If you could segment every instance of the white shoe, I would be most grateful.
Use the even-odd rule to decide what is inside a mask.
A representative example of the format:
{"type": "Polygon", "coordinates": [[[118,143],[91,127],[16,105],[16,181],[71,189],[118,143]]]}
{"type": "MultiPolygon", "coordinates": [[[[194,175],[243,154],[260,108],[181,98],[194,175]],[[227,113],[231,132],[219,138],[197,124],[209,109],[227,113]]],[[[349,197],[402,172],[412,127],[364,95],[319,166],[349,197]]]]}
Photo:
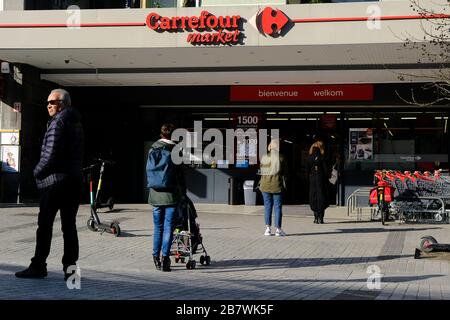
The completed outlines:
{"type": "Polygon", "coordinates": [[[271,236],[272,235],[271,230],[271,228],[269,227],[267,227],[264,234],[266,236],[271,236]]]}
{"type": "Polygon", "coordinates": [[[286,236],[286,233],[281,229],[277,229],[275,235],[276,236],[286,236]]]}

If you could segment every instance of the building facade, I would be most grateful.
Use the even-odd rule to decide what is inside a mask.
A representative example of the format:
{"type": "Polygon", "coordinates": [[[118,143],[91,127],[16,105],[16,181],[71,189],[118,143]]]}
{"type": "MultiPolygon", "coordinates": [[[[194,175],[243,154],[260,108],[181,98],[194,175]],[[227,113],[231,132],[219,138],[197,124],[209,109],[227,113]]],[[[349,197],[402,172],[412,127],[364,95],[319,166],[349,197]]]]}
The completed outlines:
{"type": "MultiPolygon", "coordinates": [[[[0,58],[2,62],[2,136],[18,135],[17,144],[2,143],[2,149],[16,152],[19,162],[15,173],[5,164],[2,173],[2,200],[29,202],[37,197],[31,170],[38,161],[40,144],[47,120],[45,99],[52,88],[64,87],[71,93],[73,102],[83,115],[87,141],[86,165],[94,158],[105,157],[115,160],[118,165],[111,169],[106,184],[119,201],[140,202],[146,199],[144,168],[148,148],[157,137],[161,123],[172,122],[179,127],[194,130],[196,121],[201,121],[202,133],[213,127],[225,134],[227,129],[278,129],[291,171],[287,203],[307,203],[307,175],[305,163],[310,143],[319,138],[325,141],[330,166],[340,159],[340,177],[336,194],[336,203],[343,204],[350,193],[358,187],[371,185],[374,169],[411,170],[429,170],[448,167],[448,100],[426,106],[413,105],[411,101],[431,102],[437,99],[436,92],[428,88],[437,72],[448,71],[450,63],[430,41],[429,31],[436,21],[448,21],[448,2],[425,1],[421,3],[436,14],[423,16],[408,1],[350,2],[308,4],[291,1],[130,1],[25,1],[21,6],[4,0],[0,14],[0,58]]],[[[242,146],[237,143],[232,152],[243,161],[232,163],[218,159],[212,164],[193,155],[186,169],[189,192],[194,201],[217,203],[243,203],[242,182],[255,177],[258,166],[247,161],[261,144],[248,138],[242,146]]]]}

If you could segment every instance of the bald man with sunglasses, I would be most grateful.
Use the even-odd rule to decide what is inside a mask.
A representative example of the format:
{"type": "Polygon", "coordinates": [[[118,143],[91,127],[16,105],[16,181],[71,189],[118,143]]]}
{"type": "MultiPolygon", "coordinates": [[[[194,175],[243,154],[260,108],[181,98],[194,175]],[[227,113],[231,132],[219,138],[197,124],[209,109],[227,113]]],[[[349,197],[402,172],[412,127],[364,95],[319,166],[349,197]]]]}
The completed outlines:
{"type": "Polygon", "coordinates": [[[71,99],[69,93],[62,89],[55,89],[50,94],[47,100],[47,111],[51,118],[48,123],[41,150],[40,160],[33,171],[40,194],[40,209],[38,217],[38,228],[36,234],[36,245],[35,254],[28,268],[15,274],[19,278],[45,278],[47,274],[46,260],[50,252],[53,225],[56,214],[60,211],[61,222],[64,242],[64,254],[62,258],[64,277],[67,280],[71,273],[68,273],[68,268],[76,265],[79,254],[79,245],[76,224],[76,217],[81,197],[82,181],[82,164],[84,145],[84,135],[79,112],[71,107],[71,99]]]}

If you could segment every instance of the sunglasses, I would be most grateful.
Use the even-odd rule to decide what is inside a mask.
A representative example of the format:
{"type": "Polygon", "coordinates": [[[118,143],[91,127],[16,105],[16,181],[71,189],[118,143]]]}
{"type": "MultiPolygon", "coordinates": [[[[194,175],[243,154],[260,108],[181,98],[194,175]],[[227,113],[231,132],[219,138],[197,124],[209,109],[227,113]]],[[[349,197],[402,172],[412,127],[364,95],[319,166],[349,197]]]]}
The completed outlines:
{"type": "Polygon", "coordinates": [[[51,100],[47,101],[48,103],[48,104],[52,105],[56,105],[57,102],[64,101],[60,99],[57,100],[51,100]]]}

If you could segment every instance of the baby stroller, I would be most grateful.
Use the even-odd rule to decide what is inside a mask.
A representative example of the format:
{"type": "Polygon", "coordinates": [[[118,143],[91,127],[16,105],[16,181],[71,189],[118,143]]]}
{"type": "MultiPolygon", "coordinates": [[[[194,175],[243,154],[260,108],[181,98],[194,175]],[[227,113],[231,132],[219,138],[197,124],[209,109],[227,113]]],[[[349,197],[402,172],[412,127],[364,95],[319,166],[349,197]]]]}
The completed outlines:
{"type": "Polygon", "coordinates": [[[186,195],[185,198],[180,204],[178,208],[178,216],[175,225],[171,250],[171,255],[175,256],[175,263],[179,262],[184,263],[187,256],[189,261],[185,264],[187,269],[195,269],[196,265],[196,261],[193,259],[193,255],[197,253],[203,253],[200,257],[200,263],[202,264],[210,265],[210,258],[207,254],[200,231],[199,225],[195,220],[197,216],[195,208],[191,200],[186,195]]]}

